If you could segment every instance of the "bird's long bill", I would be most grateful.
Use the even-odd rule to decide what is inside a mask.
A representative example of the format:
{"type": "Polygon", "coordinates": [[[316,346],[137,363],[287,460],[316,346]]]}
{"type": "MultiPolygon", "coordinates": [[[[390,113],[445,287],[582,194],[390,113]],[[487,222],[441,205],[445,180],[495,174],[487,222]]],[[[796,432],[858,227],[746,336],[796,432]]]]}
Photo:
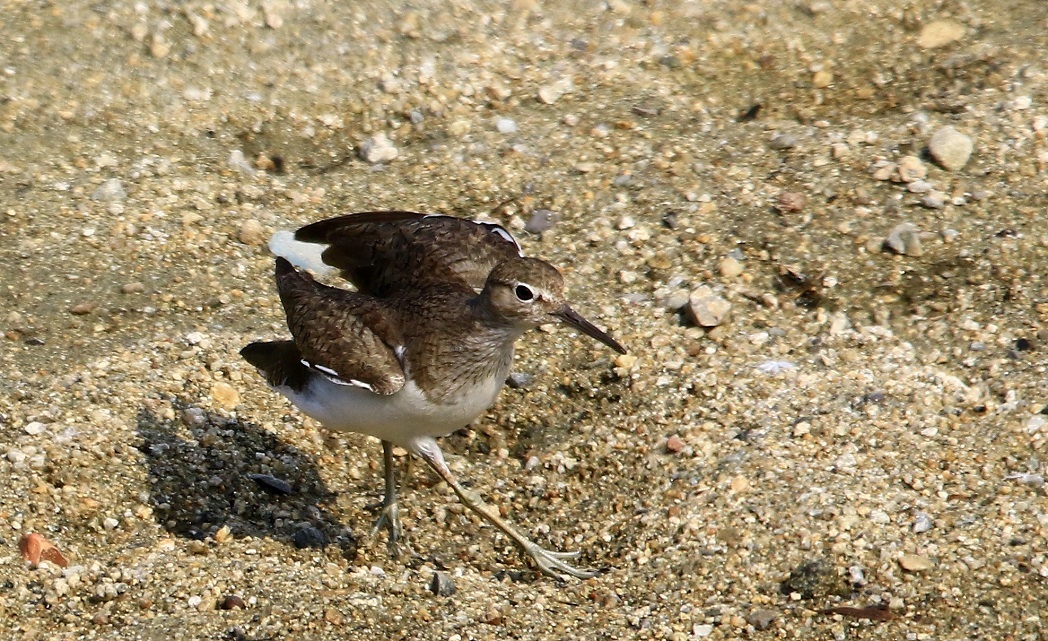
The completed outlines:
{"type": "Polygon", "coordinates": [[[597,327],[583,317],[568,306],[564,306],[563,308],[552,314],[556,317],[590,337],[595,339],[606,345],[621,354],[627,354],[626,349],[608,334],[597,327]]]}

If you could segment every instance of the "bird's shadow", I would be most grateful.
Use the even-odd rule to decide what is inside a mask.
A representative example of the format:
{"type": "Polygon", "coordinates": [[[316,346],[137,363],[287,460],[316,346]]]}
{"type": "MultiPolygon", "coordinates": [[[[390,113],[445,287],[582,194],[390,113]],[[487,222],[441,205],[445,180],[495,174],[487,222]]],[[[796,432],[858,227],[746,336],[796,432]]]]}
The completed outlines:
{"type": "Polygon", "coordinates": [[[323,481],[312,458],[256,424],[215,414],[181,401],[175,401],[176,419],[164,419],[148,408],[140,409],[137,418],[137,430],[141,441],[139,446],[149,467],[149,499],[155,519],[165,530],[179,537],[203,541],[223,537],[219,530],[228,527],[227,536],[269,538],[300,548],[313,547],[325,548],[330,554],[336,550],[350,561],[357,555],[357,541],[350,528],[338,522],[323,506],[334,497],[323,481]]]}

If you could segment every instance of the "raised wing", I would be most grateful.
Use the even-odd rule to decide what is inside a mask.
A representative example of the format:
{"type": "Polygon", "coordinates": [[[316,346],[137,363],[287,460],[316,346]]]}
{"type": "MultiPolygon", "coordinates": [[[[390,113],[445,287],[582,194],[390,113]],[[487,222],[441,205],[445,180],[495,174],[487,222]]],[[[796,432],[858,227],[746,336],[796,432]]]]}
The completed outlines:
{"type": "Polygon", "coordinates": [[[304,365],[338,384],[359,386],[383,395],[393,394],[405,384],[405,373],[400,357],[403,341],[377,301],[367,296],[317,283],[307,274],[298,272],[287,260],[277,257],[276,274],[277,287],[291,333],[304,365]]]}
{"type": "Polygon", "coordinates": [[[477,290],[482,288],[488,275],[497,264],[509,258],[522,256],[520,248],[510,233],[496,223],[476,222],[445,215],[395,212],[361,212],[315,222],[300,229],[295,234],[295,240],[329,245],[322,255],[323,262],[340,270],[343,277],[355,285],[360,292],[383,298],[405,287],[424,287],[427,283],[457,281],[477,290]]]}

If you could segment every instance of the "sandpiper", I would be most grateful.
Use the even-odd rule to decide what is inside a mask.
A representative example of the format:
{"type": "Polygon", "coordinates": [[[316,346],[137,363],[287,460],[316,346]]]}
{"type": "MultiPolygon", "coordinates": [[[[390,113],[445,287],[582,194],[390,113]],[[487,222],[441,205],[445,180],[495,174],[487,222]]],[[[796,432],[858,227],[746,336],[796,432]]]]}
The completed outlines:
{"type": "Polygon", "coordinates": [[[402,212],[362,212],[320,221],[299,229],[291,242],[276,250],[276,284],[293,339],[248,344],[240,354],[260,371],[270,386],[328,429],[361,433],[380,439],[383,448],[385,492],[375,530],[386,528],[393,551],[400,536],[392,447],[399,446],[424,460],[453,490],[465,505],[498,528],[531,557],[541,571],[555,578],[595,576],[596,571],[579,569],[567,562],[579,553],[544,550],[507,523],[476,494],[464,488],[453,476],[435,439],[449,434],[470,423],[493,404],[511,369],[515,341],[526,331],[556,318],[623,354],[626,350],[614,339],[578,314],[565,302],[562,275],[546,261],[524,257],[518,244],[502,226],[443,215],[402,212]],[[291,263],[308,263],[307,253],[322,246],[322,261],[355,286],[356,291],[323,285],[291,263]]]}

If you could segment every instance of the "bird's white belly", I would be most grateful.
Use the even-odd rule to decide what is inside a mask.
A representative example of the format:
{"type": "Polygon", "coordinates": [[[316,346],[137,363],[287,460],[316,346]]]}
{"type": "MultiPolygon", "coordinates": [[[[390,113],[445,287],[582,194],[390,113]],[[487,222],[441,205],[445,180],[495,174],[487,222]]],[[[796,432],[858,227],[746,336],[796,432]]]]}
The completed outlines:
{"type": "Polygon", "coordinates": [[[438,405],[429,401],[410,379],[399,392],[388,396],[383,396],[359,387],[336,384],[323,377],[317,376],[300,393],[283,386],[273,388],[292,401],[302,412],[318,421],[327,429],[367,434],[409,449],[415,440],[422,437],[440,437],[445,436],[469,424],[493,404],[503,383],[503,377],[492,376],[452,403],[438,405]]]}

